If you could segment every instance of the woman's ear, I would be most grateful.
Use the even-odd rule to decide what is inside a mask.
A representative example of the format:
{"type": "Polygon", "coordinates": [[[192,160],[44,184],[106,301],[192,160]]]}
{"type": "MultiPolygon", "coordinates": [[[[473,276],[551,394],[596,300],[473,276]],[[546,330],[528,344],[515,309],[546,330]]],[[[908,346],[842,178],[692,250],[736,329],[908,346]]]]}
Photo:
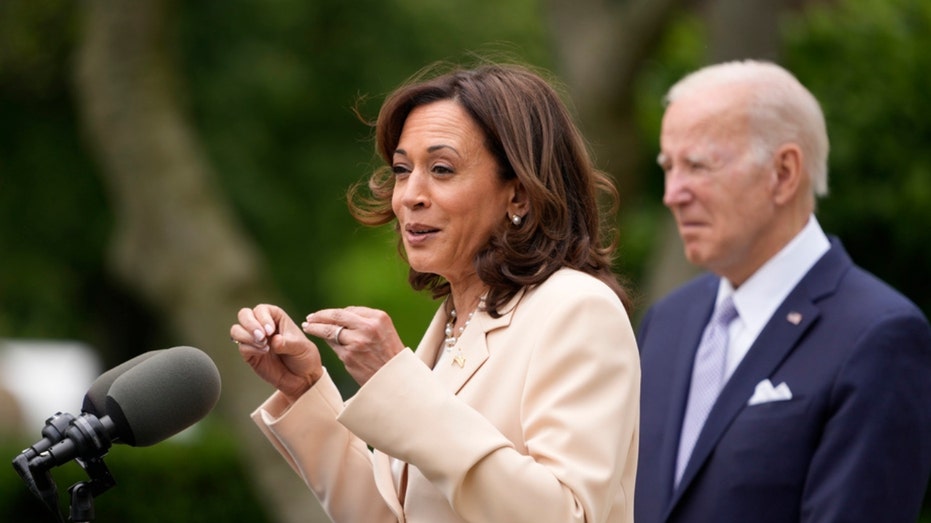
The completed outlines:
{"type": "Polygon", "coordinates": [[[803,153],[798,145],[791,143],[781,146],[774,156],[775,170],[773,182],[773,197],[776,203],[782,205],[795,200],[799,190],[805,186],[804,181],[805,175],[803,153]]]}
{"type": "Polygon", "coordinates": [[[529,209],[529,200],[527,192],[522,183],[515,178],[513,181],[513,190],[508,207],[508,212],[510,216],[517,215],[522,217],[526,215],[529,209]]]}

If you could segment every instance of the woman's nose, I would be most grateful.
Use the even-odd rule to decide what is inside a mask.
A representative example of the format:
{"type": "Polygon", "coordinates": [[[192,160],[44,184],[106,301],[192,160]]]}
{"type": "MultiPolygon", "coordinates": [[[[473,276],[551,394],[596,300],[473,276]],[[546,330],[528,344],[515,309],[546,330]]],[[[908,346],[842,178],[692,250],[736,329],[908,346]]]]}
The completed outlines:
{"type": "Polygon", "coordinates": [[[400,187],[395,186],[402,191],[402,204],[407,207],[412,208],[420,206],[426,206],[429,200],[428,195],[428,190],[426,177],[421,175],[419,171],[415,169],[400,183],[400,187]]]}

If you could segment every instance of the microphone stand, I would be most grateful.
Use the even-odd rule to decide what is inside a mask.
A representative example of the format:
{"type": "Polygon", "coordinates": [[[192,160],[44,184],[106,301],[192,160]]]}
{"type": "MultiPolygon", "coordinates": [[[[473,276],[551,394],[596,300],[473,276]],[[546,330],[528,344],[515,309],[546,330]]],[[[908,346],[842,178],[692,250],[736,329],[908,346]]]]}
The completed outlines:
{"type": "Polygon", "coordinates": [[[13,459],[13,467],[25,482],[29,490],[44,503],[55,516],[58,523],[65,523],[59,508],[58,488],[51,474],[51,468],[57,465],[49,449],[55,443],[70,437],[84,455],[73,458],[88,475],[88,480],[78,482],[70,487],[71,505],[69,520],[73,523],[90,523],[95,516],[93,504],[94,498],[113,487],[116,483],[103,459],[111,443],[100,420],[95,417],[91,420],[77,419],[69,414],[58,413],[48,420],[43,432],[44,440],[35,446],[25,450],[13,459]],[[81,431],[71,429],[76,421],[80,421],[81,431]]]}
{"type": "Polygon", "coordinates": [[[32,467],[27,456],[25,452],[16,456],[13,461],[14,468],[25,482],[29,490],[44,503],[49,510],[53,512],[58,523],[65,523],[58,508],[58,492],[57,485],[53,480],[50,471],[46,469],[42,470],[38,470],[32,467]]]}
{"type": "Polygon", "coordinates": [[[90,480],[77,482],[69,488],[71,499],[70,513],[69,518],[72,523],[88,523],[93,521],[95,515],[93,503],[95,497],[112,488],[116,483],[101,456],[88,459],[75,459],[87,473],[90,480]]]}
{"type": "MultiPolygon", "coordinates": [[[[91,523],[95,517],[94,504],[94,498],[116,485],[115,480],[103,460],[103,456],[84,459],[79,458],[75,460],[88,474],[88,480],[77,482],[68,489],[71,498],[69,520],[73,523],[91,523]]],[[[59,523],[65,523],[58,506],[57,487],[52,478],[49,470],[33,467],[22,454],[14,460],[14,466],[26,482],[32,492],[44,502],[48,509],[52,511],[59,523]]]]}

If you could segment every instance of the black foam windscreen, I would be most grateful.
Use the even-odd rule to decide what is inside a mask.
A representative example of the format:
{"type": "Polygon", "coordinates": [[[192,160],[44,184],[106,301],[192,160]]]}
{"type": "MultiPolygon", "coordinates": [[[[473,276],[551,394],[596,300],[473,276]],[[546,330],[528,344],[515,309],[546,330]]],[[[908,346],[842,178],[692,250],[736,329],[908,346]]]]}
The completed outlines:
{"type": "Polygon", "coordinates": [[[106,398],[112,384],[115,380],[130,369],[162,351],[162,349],[142,353],[127,361],[116,366],[100,375],[91,385],[85,395],[82,406],[82,412],[90,413],[100,417],[106,415],[106,398]]]}
{"type": "Polygon", "coordinates": [[[146,446],[155,444],[179,432],[200,420],[212,410],[219,398],[221,385],[219,372],[212,360],[200,350],[192,347],[181,346],[159,351],[126,370],[114,379],[108,390],[106,401],[106,413],[116,424],[118,441],[133,446],[146,446]]]}

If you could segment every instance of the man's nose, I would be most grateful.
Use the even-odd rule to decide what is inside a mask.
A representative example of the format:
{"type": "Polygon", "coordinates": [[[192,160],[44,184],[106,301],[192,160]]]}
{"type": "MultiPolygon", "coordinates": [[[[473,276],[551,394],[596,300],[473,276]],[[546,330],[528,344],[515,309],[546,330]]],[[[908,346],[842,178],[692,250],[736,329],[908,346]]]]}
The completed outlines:
{"type": "Polygon", "coordinates": [[[671,168],[666,171],[664,185],[663,203],[668,207],[683,204],[691,200],[692,194],[686,179],[676,168],[671,168]]]}

